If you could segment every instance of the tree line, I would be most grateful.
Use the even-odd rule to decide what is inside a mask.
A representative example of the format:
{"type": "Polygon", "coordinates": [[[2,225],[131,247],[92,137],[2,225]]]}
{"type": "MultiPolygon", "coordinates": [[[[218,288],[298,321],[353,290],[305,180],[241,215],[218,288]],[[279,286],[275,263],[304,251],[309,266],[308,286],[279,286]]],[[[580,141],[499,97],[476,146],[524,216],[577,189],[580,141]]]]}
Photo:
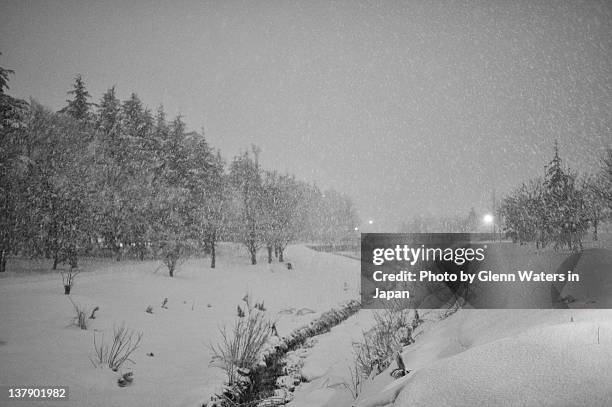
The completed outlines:
{"type": "Polygon", "coordinates": [[[0,68],[0,271],[5,271],[8,256],[17,254],[44,257],[52,260],[54,270],[61,262],[77,268],[79,256],[111,253],[118,260],[128,256],[134,258],[160,258],[173,276],[180,262],[190,254],[207,252],[211,259],[211,267],[215,268],[217,243],[222,240],[239,242],[247,248],[253,265],[257,263],[257,250],[266,247],[269,263],[276,257],[281,261],[287,244],[296,241],[338,242],[353,232],[359,221],[353,203],[348,196],[333,190],[322,191],[316,185],[297,180],[294,176],[260,168],[259,149],[254,146],[226,163],[219,151],[210,146],[202,132],[188,131],[181,115],[169,120],[161,106],[154,112],[146,108],[134,92],[127,100],[119,101],[114,87],[108,89],[97,103],[93,103],[81,76],[77,75],[64,108],[56,113],[32,100],[28,102],[6,95],[11,70],[0,68]]]}
{"type": "Polygon", "coordinates": [[[460,214],[453,216],[435,216],[415,215],[408,220],[401,223],[398,229],[398,233],[473,233],[477,231],[481,222],[476,210],[472,207],[466,216],[460,214]]]}
{"type": "Polygon", "coordinates": [[[546,247],[550,245],[556,249],[582,250],[582,241],[590,229],[592,231],[592,240],[598,240],[598,229],[601,223],[612,218],[612,148],[608,148],[600,161],[600,170],[596,173],[580,177],[577,173],[564,166],[559,154],[558,147],[555,142],[553,159],[546,166],[543,176],[530,180],[519,187],[503,199],[497,214],[503,221],[505,234],[515,242],[522,243],[535,242],[537,247],[546,247]]]}

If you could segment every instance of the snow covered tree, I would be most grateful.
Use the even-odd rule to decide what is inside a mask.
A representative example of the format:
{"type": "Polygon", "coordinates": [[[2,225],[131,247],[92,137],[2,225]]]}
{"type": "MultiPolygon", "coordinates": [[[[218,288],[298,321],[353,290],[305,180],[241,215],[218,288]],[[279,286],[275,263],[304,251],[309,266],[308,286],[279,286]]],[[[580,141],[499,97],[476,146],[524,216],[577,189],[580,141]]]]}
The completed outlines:
{"type": "Polygon", "coordinates": [[[599,193],[605,203],[605,205],[608,210],[608,216],[612,216],[612,147],[609,147],[601,161],[602,168],[600,174],[600,181],[598,185],[599,193]]]}
{"type": "Polygon", "coordinates": [[[104,246],[110,248],[119,262],[121,258],[121,251],[128,234],[127,226],[128,222],[128,204],[125,200],[122,191],[125,180],[122,164],[126,158],[127,144],[123,136],[122,128],[123,122],[121,104],[113,87],[104,94],[99,104],[96,126],[97,134],[95,144],[95,159],[97,170],[94,174],[94,179],[98,196],[95,202],[95,216],[99,234],[102,238],[104,246]]]}
{"type": "Polygon", "coordinates": [[[129,99],[122,103],[122,143],[125,149],[119,163],[122,175],[121,193],[126,204],[127,217],[125,217],[126,245],[128,249],[136,254],[142,260],[146,254],[151,222],[148,204],[152,199],[153,191],[153,182],[154,169],[158,164],[155,152],[158,147],[157,143],[152,134],[153,130],[153,119],[149,111],[143,107],[142,103],[136,94],[132,93],[129,99]]]}
{"type": "Polygon", "coordinates": [[[78,120],[88,120],[90,117],[91,108],[94,104],[89,101],[90,95],[80,74],[78,74],[74,79],[73,89],[67,92],[68,94],[73,96],[73,98],[65,101],[69,104],[65,108],[61,110],[62,113],[66,113],[78,120]]]}
{"type": "Polygon", "coordinates": [[[193,210],[199,216],[198,223],[200,226],[200,238],[204,240],[205,244],[205,248],[209,251],[211,259],[210,265],[211,269],[216,267],[216,248],[218,240],[224,235],[231,213],[231,192],[228,178],[224,172],[224,164],[219,151],[215,156],[210,156],[209,167],[203,177],[202,194],[201,199],[195,202],[199,206],[193,210]]]}
{"type": "Polygon", "coordinates": [[[8,89],[8,80],[13,71],[0,67],[0,272],[5,272],[8,254],[15,250],[22,230],[25,199],[26,186],[24,182],[27,170],[27,125],[29,106],[25,101],[14,98],[4,93],[5,88],[8,89]]]}
{"type": "Polygon", "coordinates": [[[589,222],[593,229],[593,240],[598,241],[598,225],[609,216],[610,210],[606,197],[606,181],[602,174],[598,174],[596,175],[592,175],[583,180],[581,190],[584,197],[584,209],[589,222]]]}
{"type": "Polygon", "coordinates": [[[559,156],[557,143],[554,144],[554,157],[546,168],[546,172],[544,180],[544,193],[547,218],[546,227],[550,237],[556,248],[566,246],[570,249],[582,248],[582,238],[588,227],[588,216],[586,212],[582,191],[575,186],[576,175],[562,168],[562,161],[559,156]]]}
{"type": "Polygon", "coordinates": [[[554,149],[554,156],[546,168],[544,179],[533,179],[528,183],[524,184],[501,202],[499,214],[504,220],[506,234],[519,243],[530,242],[536,242],[536,245],[544,247],[551,242],[555,248],[566,247],[571,250],[581,249],[582,245],[582,238],[594,216],[599,217],[595,212],[600,211],[594,206],[590,206],[585,198],[589,191],[587,187],[579,188],[575,185],[576,175],[563,168],[562,161],[558,153],[558,147],[555,142],[554,149]]]}
{"type": "Polygon", "coordinates": [[[246,247],[250,255],[251,262],[254,266],[257,262],[256,253],[263,246],[265,238],[264,231],[263,193],[261,173],[258,161],[258,150],[253,146],[254,158],[247,152],[239,156],[235,157],[230,166],[230,182],[235,189],[238,196],[239,210],[238,216],[234,223],[232,232],[235,239],[246,247]]]}
{"type": "Polygon", "coordinates": [[[37,104],[33,104],[29,126],[30,147],[28,154],[29,165],[28,178],[28,215],[34,228],[30,236],[34,244],[40,246],[49,258],[53,258],[53,270],[62,262],[68,262],[71,267],[76,267],[79,250],[87,243],[92,234],[90,207],[92,186],[88,182],[91,172],[88,144],[82,136],[80,123],[68,116],[53,113],[37,104]]]}
{"type": "Polygon", "coordinates": [[[156,154],[160,160],[159,172],[153,185],[153,194],[151,212],[152,226],[151,239],[158,256],[162,258],[168,269],[170,277],[174,276],[177,266],[190,252],[194,246],[194,241],[190,224],[190,171],[189,152],[185,130],[185,125],[180,116],[177,116],[164,131],[163,136],[168,138],[159,140],[160,151],[156,154]]]}
{"type": "Polygon", "coordinates": [[[536,246],[545,245],[547,240],[547,217],[545,209],[545,200],[543,188],[543,181],[540,179],[535,179],[524,183],[509,196],[502,200],[498,214],[499,218],[504,219],[504,230],[507,236],[511,237],[513,241],[519,243],[536,242],[536,246]]]}
{"type": "Polygon", "coordinates": [[[297,183],[293,177],[288,175],[280,175],[274,171],[265,171],[263,190],[264,224],[264,238],[268,253],[268,262],[272,263],[272,255],[273,249],[280,262],[284,261],[284,251],[289,242],[295,240],[299,233],[299,204],[302,199],[301,191],[297,183]]]}
{"type": "MultiPolygon", "coordinates": [[[[8,84],[10,75],[14,74],[14,70],[8,69],[7,69],[0,67],[0,94],[4,94],[5,87],[8,91],[9,87],[8,84]]],[[[3,54],[1,53],[0,53],[1,56],[3,54]]]]}

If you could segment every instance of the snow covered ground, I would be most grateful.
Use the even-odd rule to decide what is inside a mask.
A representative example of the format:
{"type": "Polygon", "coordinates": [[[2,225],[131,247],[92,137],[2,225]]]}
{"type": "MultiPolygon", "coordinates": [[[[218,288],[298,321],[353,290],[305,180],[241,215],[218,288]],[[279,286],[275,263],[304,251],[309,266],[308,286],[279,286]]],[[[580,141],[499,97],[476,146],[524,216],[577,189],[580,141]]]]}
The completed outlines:
{"type": "MultiPolygon", "coordinates": [[[[247,292],[254,301],[264,301],[269,315],[276,320],[280,335],[305,324],[333,306],[359,296],[359,264],[350,258],[315,252],[300,246],[287,248],[287,259],[294,267],[290,271],[282,264],[267,265],[263,254],[257,266],[251,266],[245,253],[231,244],[220,247],[217,268],[212,271],[208,266],[208,259],[193,259],[184,264],[176,277],[171,278],[157,262],[85,262],[84,270],[77,278],[71,297],[77,303],[88,308],[101,307],[87,331],[70,325],[74,315],[73,306],[64,294],[60,276],[54,273],[6,273],[0,281],[0,385],[66,385],[71,388],[68,402],[53,402],[58,406],[198,406],[213,392],[218,390],[224,379],[223,371],[209,366],[211,355],[209,345],[219,339],[218,326],[232,322],[236,315],[236,307],[247,292]],[[113,333],[113,326],[124,322],[130,328],[144,333],[141,345],[133,357],[134,365],[126,363],[121,371],[134,371],[134,384],[124,388],[117,387],[118,374],[107,368],[94,368],[89,358],[94,356],[93,339],[94,329],[107,338],[113,333]],[[160,307],[164,298],[168,298],[167,310],[160,307]],[[150,304],[153,308],[153,315],[144,311],[150,304]]],[[[40,402],[15,401],[7,404],[17,406],[40,405],[40,402]]]]}
{"type": "MultiPolygon", "coordinates": [[[[193,259],[184,264],[176,277],[171,279],[157,262],[122,262],[100,261],[84,262],[84,271],[77,278],[72,297],[74,301],[89,308],[101,307],[87,332],[71,325],[74,309],[64,294],[58,274],[35,272],[6,273],[0,280],[0,385],[69,385],[71,398],[65,403],[48,404],[74,406],[197,406],[222,385],[224,372],[209,365],[211,357],[209,344],[219,340],[218,326],[232,322],[246,292],[255,301],[263,300],[270,316],[277,320],[280,336],[303,325],[327,310],[359,295],[359,262],[348,257],[313,251],[301,246],[289,247],[287,256],[294,270],[277,263],[268,266],[263,255],[258,266],[250,266],[246,254],[230,244],[221,246],[217,270],[208,269],[208,259],[193,259]],[[94,329],[108,337],[114,326],[122,323],[144,334],[143,341],[133,358],[136,363],[125,365],[122,371],[134,371],[134,385],[119,389],[116,383],[119,373],[92,366],[94,329]],[[168,297],[168,310],[159,306],[168,297]],[[147,305],[153,306],[153,315],[145,312],[147,305]]],[[[310,381],[299,386],[290,407],[327,406],[454,406],[495,405],[510,406],[612,406],[612,310],[485,310],[463,309],[442,320],[440,310],[422,311],[421,316],[426,322],[417,329],[415,343],[404,348],[402,355],[410,374],[394,381],[387,371],[365,383],[356,401],[344,384],[350,383],[349,369],[353,362],[352,343],[373,325],[373,310],[364,310],[310,342],[315,346],[298,350],[305,363],[301,373],[310,381]]],[[[560,294],[573,293],[579,301],[582,295],[599,301],[609,297],[608,285],[589,285],[586,293],[567,285],[560,294]]],[[[599,273],[610,272],[608,260],[598,263],[587,257],[581,263],[599,273]]],[[[561,262],[546,252],[526,254],[540,257],[554,269],[561,262]]],[[[3,401],[1,405],[17,406],[42,405],[38,402],[17,401],[7,404],[3,401]]],[[[32,268],[45,269],[39,263],[32,268]]]]}
{"type": "MultiPolygon", "coordinates": [[[[395,381],[385,372],[367,384],[356,403],[357,407],[366,407],[392,405],[396,407],[435,406],[602,406],[612,406],[612,309],[492,310],[463,309],[440,321],[440,311],[433,310],[423,315],[428,321],[416,331],[416,343],[404,348],[402,355],[406,367],[413,372],[395,381]]],[[[581,307],[594,301],[609,306],[612,295],[610,280],[612,273],[612,251],[605,249],[589,250],[584,253],[575,268],[586,279],[579,290],[571,283],[562,288],[561,295],[574,294],[576,302],[568,305],[581,307]]],[[[556,270],[566,256],[548,251],[536,251],[526,248],[517,248],[524,255],[506,261],[519,263],[548,264],[551,270],[556,270]]]]}
{"type": "MultiPolygon", "coordinates": [[[[499,405],[506,406],[612,406],[612,373],[609,368],[612,361],[612,310],[461,310],[444,320],[424,325],[424,334],[417,337],[416,343],[405,348],[403,356],[406,366],[413,371],[403,378],[394,380],[384,372],[365,387],[357,406],[447,406],[499,405]]],[[[437,319],[436,311],[431,311],[426,317],[437,319]]]]}

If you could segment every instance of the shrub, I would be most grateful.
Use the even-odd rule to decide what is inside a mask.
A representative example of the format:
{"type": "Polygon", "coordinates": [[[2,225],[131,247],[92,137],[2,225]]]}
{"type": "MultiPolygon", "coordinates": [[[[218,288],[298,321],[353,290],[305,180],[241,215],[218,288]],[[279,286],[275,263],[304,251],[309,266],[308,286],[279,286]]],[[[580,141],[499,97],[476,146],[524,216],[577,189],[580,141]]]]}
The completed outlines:
{"type": "Polygon", "coordinates": [[[75,313],[75,317],[73,319],[73,324],[85,331],[88,327],[88,322],[87,313],[86,309],[73,301],[70,297],[68,297],[74,308],[75,313]]]}
{"type": "Polygon", "coordinates": [[[93,338],[96,355],[96,360],[91,362],[95,365],[107,364],[113,371],[116,371],[127,361],[134,363],[129,357],[138,347],[143,336],[142,332],[136,332],[127,328],[124,323],[121,326],[113,328],[114,333],[113,338],[113,342],[111,346],[105,343],[103,333],[99,343],[95,331],[93,338]]]}
{"type": "Polygon", "coordinates": [[[380,373],[390,365],[394,354],[401,349],[404,344],[409,344],[413,342],[412,333],[415,323],[414,316],[410,317],[411,310],[401,307],[400,304],[390,303],[389,307],[381,311],[374,314],[375,322],[374,326],[370,331],[363,333],[363,341],[353,344],[353,346],[356,368],[362,376],[367,377],[373,374],[375,375],[380,373]]]}
{"type": "Polygon", "coordinates": [[[350,377],[351,382],[349,383],[343,382],[344,387],[349,391],[353,399],[356,400],[360,393],[362,388],[363,384],[365,378],[360,370],[359,366],[355,362],[353,368],[349,367],[349,371],[350,377]]]}
{"type": "Polygon", "coordinates": [[[217,345],[211,345],[211,349],[213,354],[211,364],[224,370],[227,376],[229,385],[235,384],[241,375],[239,371],[251,370],[259,361],[261,352],[271,333],[272,325],[271,321],[267,318],[264,312],[251,306],[247,297],[245,297],[246,308],[245,306],[244,316],[236,318],[234,325],[230,333],[225,326],[219,329],[222,339],[221,343],[217,345]]]}
{"type": "Polygon", "coordinates": [[[72,287],[73,287],[75,278],[79,273],[79,271],[72,268],[70,270],[61,272],[62,281],[64,286],[66,296],[67,295],[69,295],[72,287]]]}

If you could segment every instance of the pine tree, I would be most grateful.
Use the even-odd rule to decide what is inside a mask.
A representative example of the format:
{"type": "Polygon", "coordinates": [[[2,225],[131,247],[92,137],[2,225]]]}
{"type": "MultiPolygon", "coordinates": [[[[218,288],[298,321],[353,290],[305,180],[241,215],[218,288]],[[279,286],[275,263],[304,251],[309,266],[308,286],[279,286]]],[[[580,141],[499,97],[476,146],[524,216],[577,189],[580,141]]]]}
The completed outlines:
{"type": "Polygon", "coordinates": [[[96,158],[97,171],[94,173],[97,197],[94,203],[99,236],[103,238],[104,246],[112,249],[118,262],[121,258],[121,250],[127,239],[126,219],[129,215],[127,211],[123,193],[125,179],[122,164],[126,155],[127,146],[123,138],[122,129],[123,124],[121,106],[114,87],[104,93],[98,107],[96,125],[96,141],[97,145],[96,158]]]}
{"type": "MultiPolygon", "coordinates": [[[[7,91],[9,88],[8,83],[9,79],[9,75],[10,75],[14,74],[14,70],[7,69],[0,67],[0,95],[4,94],[4,90],[6,87],[7,91]]],[[[2,55],[1,51],[0,55],[2,55]]]]}
{"type": "Polygon", "coordinates": [[[581,191],[575,187],[575,175],[563,169],[562,161],[558,153],[558,146],[555,141],[553,158],[547,166],[544,181],[546,214],[547,218],[546,230],[555,244],[555,248],[567,246],[570,250],[582,247],[582,237],[588,226],[588,217],[585,211],[584,201],[581,191]]]}
{"type": "Polygon", "coordinates": [[[39,229],[32,232],[33,241],[45,251],[47,257],[52,258],[54,270],[61,262],[69,262],[72,267],[76,267],[78,252],[88,241],[93,234],[90,209],[92,200],[90,194],[93,189],[89,182],[91,178],[91,161],[89,155],[87,142],[81,137],[80,123],[71,117],[51,112],[39,105],[34,105],[31,114],[29,135],[34,146],[29,155],[30,168],[28,176],[29,194],[28,201],[30,222],[39,229]]]}
{"type": "Polygon", "coordinates": [[[73,89],[67,92],[69,96],[73,94],[73,98],[65,101],[69,104],[61,112],[66,113],[78,120],[88,120],[90,116],[91,106],[94,106],[94,103],[89,102],[90,96],[89,92],[86,89],[85,84],[80,73],[74,79],[73,89]]]}
{"type": "Polygon", "coordinates": [[[15,250],[23,233],[22,226],[27,226],[23,207],[26,201],[27,184],[24,180],[27,170],[27,146],[25,142],[27,135],[27,124],[29,112],[29,105],[25,101],[14,98],[4,93],[4,88],[8,89],[8,78],[14,71],[0,67],[0,272],[5,272],[8,254],[15,250]]]}

